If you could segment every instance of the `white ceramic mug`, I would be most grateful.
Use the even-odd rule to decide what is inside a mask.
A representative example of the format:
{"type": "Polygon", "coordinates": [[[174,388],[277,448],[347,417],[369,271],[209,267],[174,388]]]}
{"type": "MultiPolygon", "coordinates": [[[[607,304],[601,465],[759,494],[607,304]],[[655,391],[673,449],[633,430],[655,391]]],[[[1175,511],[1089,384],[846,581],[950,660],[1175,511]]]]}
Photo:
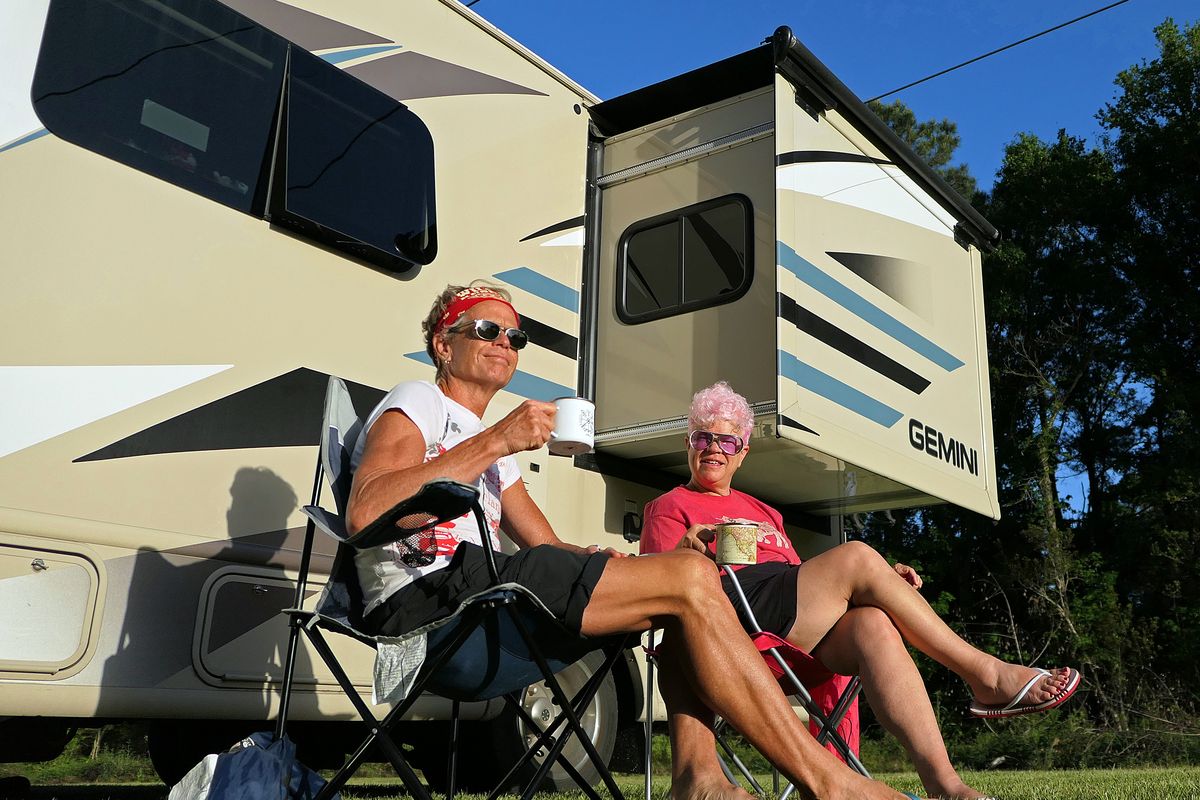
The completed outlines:
{"type": "Polygon", "coordinates": [[[591,401],[580,397],[563,397],[555,400],[556,411],[555,426],[548,444],[549,451],[555,455],[570,456],[590,452],[593,448],[595,407],[591,401]]]}

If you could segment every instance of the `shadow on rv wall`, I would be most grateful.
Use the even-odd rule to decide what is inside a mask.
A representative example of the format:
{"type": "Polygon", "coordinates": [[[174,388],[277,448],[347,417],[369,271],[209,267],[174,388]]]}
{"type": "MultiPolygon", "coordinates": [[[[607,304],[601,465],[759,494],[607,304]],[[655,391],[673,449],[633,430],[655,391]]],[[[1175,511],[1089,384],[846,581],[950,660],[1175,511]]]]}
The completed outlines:
{"type": "Polygon", "coordinates": [[[243,467],[237,471],[230,489],[231,503],[226,515],[229,539],[233,539],[262,532],[277,531],[286,531],[287,519],[297,507],[298,501],[293,487],[268,468],[260,467],[243,467]]]}
{"type": "MultiPolygon", "coordinates": [[[[135,555],[106,561],[110,587],[128,587],[128,593],[109,592],[102,636],[117,639],[104,649],[113,654],[103,662],[95,716],[114,718],[164,717],[152,727],[151,756],[164,779],[163,768],[186,770],[204,754],[226,748],[242,733],[231,734],[236,722],[204,724],[200,720],[251,720],[245,730],[263,730],[277,692],[287,638],[286,620],[278,612],[294,603],[294,584],[290,579],[298,566],[305,528],[287,528],[298,502],[294,488],[269,468],[239,467],[229,487],[230,503],[225,515],[227,530],[212,540],[165,551],[143,546],[135,555]],[[156,727],[165,731],[156,744],[154,734],[156,727]],[[195,741],[203,732],[214,741],[195,741]]],[[[333,550],[318,542],[314,554],[314,572],[327,571],[333,550]]],[[[312,666],[302,655],[296,669],[311,673],[312,666]]]]}

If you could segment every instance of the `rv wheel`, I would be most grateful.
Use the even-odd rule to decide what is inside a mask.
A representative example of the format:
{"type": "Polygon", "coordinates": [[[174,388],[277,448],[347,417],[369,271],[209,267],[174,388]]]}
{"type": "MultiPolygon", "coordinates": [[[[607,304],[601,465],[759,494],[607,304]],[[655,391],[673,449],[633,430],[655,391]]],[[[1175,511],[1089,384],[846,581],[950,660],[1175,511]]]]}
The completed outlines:
{"type": "MultiPolygon", "coordinates": [[[[593,700],[580,716],[580,722],[606,765],[610,762],[615,744],[618,722],[618,702],[614,679],[611,674],[606,676],[593,700]]],[[[537,730],[531,730],[517,714],[506,707],[505,711],[490,723],[493,744],[500,762],[509,766],[537,740],[537,730]]],[[[560,713],[550,691],[543,681],[526,688],[520,701],[526,713],[543,725],[555,719],[560,713]]],[[[603,664],[604,656],[599,652],[593,652],[555,676],[567,696],[573,696],[603,664]]],[[[590,785],[596,785],[601,778],[577,738],[572,737],[563,750],[563,755],[590,785]]],[[[561,764],[554,764],[540,788],[544,791],[570,791],[577,785],[561,764]]],[[[531,779],[546,757],[548,748],[543,748],[517,777],[517,782],[521,784],[531,779]]]]}
{"type": "MultiPolygon", "coordinates": [[[[468,721],[460,723],[457,788],[465,792],[484,793],[491,791],[537,737],[507,705],[501,715],[489,721],[468,721]]],[[[581,722],[606,765],[610,760],[615,746],[618,718],[618,703],[614,680],[610,673],[581,717],[581,722]]],[[[449,785],[447,772],[449,724],[425,722],[421,737],[414,741],[414,761],[434,791],[445,793],[449,785]]],[[[522,708],[534,719],[552,720],[559,712],[544,681],[526,688],[521,695],[522,708]]],[[[556,676],[564,692],[572,696],[603,663],[603,653],[591,653],[556,676]]],[[[564,748],[564,755],[590,784],[596,785],[600,778],[577,739],[573,738],[564,748]]],[[[577,786],[564,768],[556,763],[540,788],[549,791],[569,791],[577,786]]],[[[533,776],[545,759],[543,751],[503,789],[523,787],[533,776]]]]}

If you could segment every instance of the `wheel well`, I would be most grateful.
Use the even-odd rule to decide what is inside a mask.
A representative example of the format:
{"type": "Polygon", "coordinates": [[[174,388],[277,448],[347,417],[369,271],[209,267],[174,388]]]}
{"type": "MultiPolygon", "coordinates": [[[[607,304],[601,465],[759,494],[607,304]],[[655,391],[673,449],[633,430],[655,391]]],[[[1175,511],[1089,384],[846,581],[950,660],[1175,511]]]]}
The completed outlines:
{"type": "Polygon", "coordinates": [[[623,728],[636,723],[645,703],[644,684],[638,662],[634,655],[633,649],[627,649],[622,652],[622,656],[614,666],[613,673],[618,699],[619,726],[623,728]]]}

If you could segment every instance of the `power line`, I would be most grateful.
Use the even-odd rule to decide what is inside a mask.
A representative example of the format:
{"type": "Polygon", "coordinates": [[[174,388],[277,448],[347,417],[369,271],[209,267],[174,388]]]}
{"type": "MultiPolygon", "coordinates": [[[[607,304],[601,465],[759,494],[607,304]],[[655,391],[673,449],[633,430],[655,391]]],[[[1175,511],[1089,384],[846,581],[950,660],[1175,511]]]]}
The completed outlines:
{"type": "Polygon", "coordinates": [[[1108,5],[1073,19],[1024,38],[966,61],[882,94],[870,98],[866,102],[875,101],[928,81],[1010,49],[1022,44],[1081,21],[1126,3],[1131,0],[1119,0],[1108,5]]]}

